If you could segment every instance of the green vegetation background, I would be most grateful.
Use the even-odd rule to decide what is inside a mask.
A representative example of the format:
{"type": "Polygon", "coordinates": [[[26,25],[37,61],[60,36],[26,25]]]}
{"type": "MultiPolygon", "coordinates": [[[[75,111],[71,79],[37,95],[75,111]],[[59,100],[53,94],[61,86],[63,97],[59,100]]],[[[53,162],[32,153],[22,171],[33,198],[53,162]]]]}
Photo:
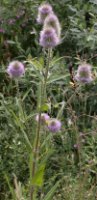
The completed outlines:
{"type": "MultiPolygon", "coordinates": [[[[62,180],[60,186],[57,190],[52,200],[96,200],[97,196],[96,192],[97,182],[97,81],[97,69],[96,71],[97,55],[97,0],[49,0],[48,2],[52,5],[61,23],[62,29],[62,43],[54,50],[53,71],[53,75],[50,80],[50,86],[48,89],[49,105],[53,109],[49,110],[50,115],[56,117],[56,115],[62,111],[62,130],[61,134],[54,135],[50,144],[53,150],[46,166],[45,183],[43,187],[43,191],[40,191],[43,195],[55,184],[57,180],[62,180]],[[93,65],[93,72],[94,80],[92,84],[88,85],[84,85],[76,88],[70,84],[70,76],[68,66],[72,63],[75,74],[78,65],[82,59],[93,65]]],[[[39,45],[39,33],[42,27],[36,23],[37,13],[37,7],[44,1],[36,0],[12,0],[2,0],[0,3],[0,30],[3,29],[4,33],[0,32],[0,200],[7,200],[11,199],[10,193],[5,176],[7,173],[12,185],[13,183],[14,173],[22,184],[25,200],[27,199],[29,172],[28,164],[29,160],[29,153],[26,146],[24,135],[25,132],[32,143],[35,135],[33,131],[35,124],[34,115],[36,112],[36,99],[39,94],[36,88],[37,83],[39,80],[35,71],[39,66],[36,58],[32,63],[32,68],[28,63],[26,66],[26,72],[24,77],[20,80],[19,85],[22,101],[22,107],[21,109],[16,96],[17,90],[16,85],[14,81],[9,79],[8,75],[6,73],[6,67],[11,60],[16,59],[27,61],[32,61],[35,56],[42,65],[43,61],[42,57],[43,53],[41,48],[39,45]],[[14,23],[9,23],[11,19],[15,19],[14,23]]]]}

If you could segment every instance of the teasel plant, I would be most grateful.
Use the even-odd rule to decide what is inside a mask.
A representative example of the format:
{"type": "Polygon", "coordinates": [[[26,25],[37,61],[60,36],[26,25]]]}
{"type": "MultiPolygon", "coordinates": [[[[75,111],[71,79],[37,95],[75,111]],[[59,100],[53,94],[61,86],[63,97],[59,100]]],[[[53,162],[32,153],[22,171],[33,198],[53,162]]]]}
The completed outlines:
{"type": "MultiPolygon", "coordinates": [[[[57,46],[59,44],[60,40],[59,36],[57,35],[56,31],[53,27],[49,26],[43,26],[43,28],[41,32],[40,33],[40,37],[39,42],[43,49],[44,55],[44,65],[42,69],[41,73],[43,76],[43,77],[39,83],[40,91],[39,99],[38,103],[37,108],[38,113],[36,117],[37,124],[35,140],[34,147],[32,151],[33,156],[32,163],[31,177],[32,181],[30,192],[30,200],[34,200],[36,197],[36,187],[34,183],[35,177],[37,175],[37,171],[40,151],[41,145],[41,128],[43,132],[45,130],[43,129],[48,129],[48,131],[53,132],[58,132],[61,128],[61,122],[58,120],[54,119],[50,119],[49,115],[44,113],[43,115],[44,108],[48,103],[47,94],[47,88],[49,73],[49,71],[52,59],[53,52],[53,48],[57,46]],[[44,128],[41,126],[44,125],[44,128]]],[[[45,167],[45,163],[42,169],[41,169],[43,173],[42,176],[44,173],[45,167]]],[[[52,188],[54,189],[57,185],[52,188]]],[[[52,194],[52,193],[53,190],[51,192],[51,196],[52,194]]],[[[46,196],[44,199],[46,200],[46,196]]],[[[44,141],[46,139],[45,137],[44,141]]],[[[44,6],[43,7],[44,9],[44,6]]],[[[60,30],[60,27],[59,28],[60,30]]]]}
{"type": "MultiPolygon", "coordinates": [[[[34,133],[31,133],[34,135],[34,139],[32,145],[26,133],[22,130],[24,134],[29,151],[30,158],[29,165],[30,176],[29,187],[29,192],[28,196],[30,200],[42,199],[43,200],[50,200],[59,184],[59,180],[50,190],[47,194],[43,195],[38,192],[42,189],[44,182],[44,177],[46,165],[46,162],[49,157],[53,151],[50,144],[51,138],[55,133],[60,132],[62,124],[61,123],[60,118],[54,118],[49,116],[50,104],[48,101],[48,94],[47,90],[49,89],[48,85],[58,80],[63,79],[66,77],[62,75],[61,74],[59,78],[59,75],[54,77],[50,71],[55,62],[58,62],[54,60],[53,59],[53,49],[58,45],[61,43],[61,38],[59,34],[59,33],[61,29],[60,24],[56,16],[54,16],[54,13],[50,5],[47,4],[40,6],[39,12],[40,12],[41,9],[41,13],[46,13],[44,20],[45,26],[43,23],[43,27],[41,32],[40,33],[39,44],[42,48],[43,56],[42,61],[42,65],[40,61],[36,59],[32,59],[32,57],[26,61],[24,61],[24,64],[31,67],[30,68],[31,72],[33,72],[36,78],[35,82],[31,81],[34,82],[37,89],[37,100],[36,98],[37,106],[36,113],[33,114],[35,125],[35,130],[33,129],[34,133]],[[46,21],[45,21],[48,16],[48,15],[53,13],[53,18],[48,18],[46,26],[46,21]],[[53,20],[53,23],[49,23],[48,20],[53,20]],[[43,152],[43,155],[41,155],[41,152],[43,152]],[[57,30],[56,32],[56,28],[57,26],[57,30]],[[59,27],[59,32],[58,30],[59,27]],[[43,141],[42,139],[43,136],[43,141]]],[[[17,98],[21,98],[20,92],[19,89],[19,83],[18,78],[19,78],[26,73],[27,68],[25,71],[23,64],[17,60],[12,62],[11,62],[8,67],[7,72],[10,78],[14,78],[16,83],[17,91],[17,98]]],[[[18,182],[18,179],[15,174],[14,177],[15,192],[10,185],[9,178],[5,175],[6,180],[10,188],[12,195],[15,200],[25,199],[23,195],[22,188],[20,184],[20,182],[18,182]]],[[[38,12],[38,16],[41,16],[40,15],[38,12]]],[[[23,101],[18,101],[21,102],[23,101]]]]}

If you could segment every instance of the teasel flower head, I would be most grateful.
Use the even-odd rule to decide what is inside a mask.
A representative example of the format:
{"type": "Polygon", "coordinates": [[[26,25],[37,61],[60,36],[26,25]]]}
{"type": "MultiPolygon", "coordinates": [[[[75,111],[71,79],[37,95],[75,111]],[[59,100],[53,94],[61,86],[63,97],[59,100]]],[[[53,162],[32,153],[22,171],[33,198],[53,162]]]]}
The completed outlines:
{"type": "Polygon", "coordinates": [[[48,28],[44,28],[40,33],[40,45],[45,48],[53,48],[59,44],[60,40],[57,35],[55,29],[51,27],[46,27],[48,28]]]}
{"type": "Polygon", "coordinates": [[[57,17],[54,13],[50,13],[52,14],[49,14],[46,18],[44,22],[44,29],[48,27],[50,27],[54,28],[58,37],[60,38],[61,34],[61,27],[59,21],[57,17]]]}
{"type": "Polygon", "coordinates": [[[51,5],[47,3],[43,4],[38,8],[38,14],[37,21],[39,24],[43,24],[46,17],[51,13],[53,13],[53,11],[51,5]]]}
{"type": "Polygon", "coordinates": [[[79,65],[76,76],[75,75],[75,80],[79,81],[77,82],[85,83],[89,83],[93,80],[92,75],[91,69],[91,65],[84,63],[80,65],[79,65]]]}
{"type": "MultiPolygon", "coordinates": [[[[46,124],[46,123],[50,118],[50,116],[46,113],[41,113],[41,122],[42,124],[46,124]]],[[[39,121],[39,114],[37,114],[35,119],[38,123],[39,121]]]]}
{"type": "Polygon", "coordinates": [[[8,68],[7,67],[7,72],[11,78],[18,78],[22,76],[24,74],[25,70],[24,65],[20,62],[16,60],[17,61],[14,61],[10,62],[8,68]]]}
{"type": "Polygon", "coordinates": [[[48,120],[47,124],[48,130],[54,133],[59,132],[61,128],[61,122],[57,119],[52,118],[48,120]]]}

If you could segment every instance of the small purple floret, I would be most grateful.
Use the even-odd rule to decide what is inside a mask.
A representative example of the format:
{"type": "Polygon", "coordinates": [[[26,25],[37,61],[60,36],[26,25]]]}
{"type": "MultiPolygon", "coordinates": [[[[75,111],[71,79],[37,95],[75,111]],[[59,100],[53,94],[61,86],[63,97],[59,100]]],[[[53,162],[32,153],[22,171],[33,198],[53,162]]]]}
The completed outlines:
{"type": "Polygon", "coordinates": [[[21,62],[17,61],[14,61],[10,63],[7,69],[7,72],[11,78],[16,78],[21,77],[24,73],[25,71],[24,66],[21,62]]]}
{"type": "MultiPolygon", "coordinates": [[[[41,122],[42,124],[46,123],[46,120],[47,122],[50,118],[50,117],[47,113],[41,113],[41,122]]],[[[37,122],[39,122],[39,114],[37,114],[35,119],[36,119],[37,122]]]]}
{"type": "Polygon", "coordinates": [[[49,28],[43,29],[40,34],[40,45],[44,47],[45,48],[52,48],[59,44],[59,39],[54,29],[50,27],[49,28]]]}
{"type": "Polygon", "coordinates": [[[44,22],[44,29],[46,27],[50,27],[54,28],[58,36],[60,37],[61,31],[61,27],[59,21],[57,17],[54,13],[50,13],[52,14],[49,14],[46,18],[44,22]]]}
{"type": "Polygon", "coordinates": [[[75,80],[78,80],[76,81],[84,83],[88,83],[92,82],[93,78],[92,77],[91,69],[91,65],[84,63],[86,64],[80,65],[79,65],[76,76],[75,75],[75,80]]]}
{"type": "Polygon", "coordinates": [[[39,12],[43,14],[48,14],[52,12],[52,8],[51,5],[46,3],[46,4],[41,5],[38,9],[39,12]]]}
{"type": "Polygon", "coordinates": [[[48,122],[48,126],[47,126],[49,130],[50,131],[54,133],[59,132],[61,128],[61,122],[57,119],[50,119],[48,122]]]}
{"type": "Polygon", "coordinates": [[[49,14],[53,12],[52,9],[51,5],[50,5],[46,3],[46,4],[41,5],[38,9],[38,14],[37,21],[39,24],[43,24],[45,19],[49,14]]]}

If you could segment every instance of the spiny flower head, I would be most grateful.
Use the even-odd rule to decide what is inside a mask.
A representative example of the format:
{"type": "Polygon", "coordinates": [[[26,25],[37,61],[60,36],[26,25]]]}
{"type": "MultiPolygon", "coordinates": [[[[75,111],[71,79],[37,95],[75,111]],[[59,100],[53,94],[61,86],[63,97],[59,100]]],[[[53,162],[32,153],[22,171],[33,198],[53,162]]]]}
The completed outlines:
{"type": "MultiPolygon", "coordinates": [[[[43,124],[47,122],[50,118],[50,116],[46,113],[41,113],[41,123],[43,124]]],[[[36,119],[37,122],[39,122],[39,114],[37,114],[35,119],[36,119]]]]}
{"type": "Polygon", "coordinates": [[[61,128],[61,122],[57,119],[51,118],[53,119],[49,119],[47,123],[48,125],[47,126],[49,130],[50,131],[54,133],[59,132],[61,128]]]}
{"type": "Polygon", "coordinates": [[[61,34],[61,27],[59,21],[57,17],[54,13],[50,13],[52,14],[49,14],[46,18],[44,22],[44,28],[49,27],[51,27],[55,29],[56,33],[58,36],[59,38],[61,34]]]}
{"type": "Polygon", "coordinates": [[[43,29],[40,33],[40,45],[44,47],[45,48],[52,48],[58,45],[59,43],[59,39],[57,35],[55,30],[51,27],[50,27],[43,29]]]}
{"type": "Polygon", "coordinates": [[[9,63],[9,65],[7,69],[7,73],[9,74],[11,78],[16,78],[21,77],[24,73],[25,71],[24,66],[21,62],[17,61],[11,61],[13,62],[9,63]]]}
{"type": "Polygon", "coordinates": [[[49,14],[53,12],[52,9],[51,5],[47,3],[43,4],[38,8],[38,14],[37,21],[39,24],[43,24],[45,19],[49,14]]]}
{"type": "Polygon", "coordinates": [[[83,83],[89,83],[93,80],[91,70],[91,65],[84,63],[81,65],[79,65],[76,76],[75,75],[75,80],[76,80],[83,83]]]}

